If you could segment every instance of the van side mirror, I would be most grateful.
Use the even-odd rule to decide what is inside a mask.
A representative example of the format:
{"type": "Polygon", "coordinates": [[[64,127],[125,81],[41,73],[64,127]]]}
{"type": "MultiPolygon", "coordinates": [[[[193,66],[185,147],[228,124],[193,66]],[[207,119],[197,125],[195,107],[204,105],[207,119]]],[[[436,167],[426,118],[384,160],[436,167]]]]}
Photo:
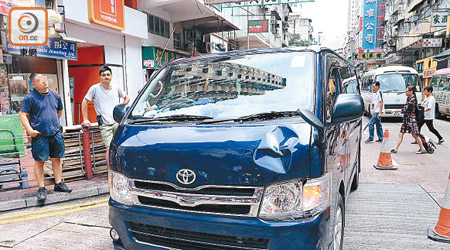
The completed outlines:
{"type": "Polygon", "coordinates": [[[126,104],[122,103],[115,106],[113,112],[113,119],[118,123],[120,123],[123,118],[127,112],[129,108],[130,107],[126,104]]]}
{"type": "Polygon", "coordinates": [[[331,125],[349,121],[359,118],[363,115],[364,109],[364,105],[362,97],[358,95],[352,94],[340,94],[337,99],[333,108],[331,119],[331,125]]]}
{"type": "Polygon", "coordinates": [[[326,148],[325,133],[325,128],[323,124],[310,110],[306,109],[299,109],[298,111],[301,118],[307,123],[313,127],[317,129],[317,134],[316,134],[319,147],[323,148],[324,149],[326,148]]]}

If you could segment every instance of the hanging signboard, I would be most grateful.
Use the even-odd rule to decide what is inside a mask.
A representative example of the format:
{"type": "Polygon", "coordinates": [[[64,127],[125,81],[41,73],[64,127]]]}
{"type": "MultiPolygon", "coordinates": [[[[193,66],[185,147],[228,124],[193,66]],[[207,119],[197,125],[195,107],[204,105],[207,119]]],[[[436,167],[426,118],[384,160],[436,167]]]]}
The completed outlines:
{"type": "MultiPolygon", "coordinates": [[[[49,38],[47,44],[43,46],[29,47],[30,51],[35,49],[36,54],[32,56],[40,57],[44,57],[60,59],[77,60],[77,42],[72,42],[66,41],[54,38],[49,38]]],[[[23,55],[23,47],[15,46],[11,45],[7,40],[7,51],[10,53],[23,55]]]]}
{"type": "Polygon", "coordinates": [[[447,25],[448,15],[448,11],[433,11],[431,17],[431,27],[446,27],[447,25]]]}
{"type": "Polygon", "coordinates": [[[422,46],[423,48],[427,48],[442,47],[442,38],[424,38],[422,42],[422,46]]]}
{"type": "Polygon", "coordinates": [[[359,60],[363,60],[378,59],[383,59],[383,52],[359,52],[359,60]]]}
{"type": "Polygon", "coordinates": [[[377,20],[376,38],[376,48],[381,48],[383,43],[384,43],[385,27],[385,13],[386,3],[385,5],[386,0],[378,0],[377,20]]]}
{"type": "Polygon", "coordinates": [[[120,30],[125,30],[124,15],[124,0],[88,0],[88,12],[89,22],[108,27],[113,29],[120,30]]]}
{"type": "Polygon", "coordinates": [[[230,3],[224,3],[222,4],[222,8],[245,7],[248,6],[254,6],[271,5],[288,4],[301,3],[314,2],[314,0],[251,0],[249,1],[242,1],[230,3]]]}
{"type": "Polygon", "coordinates": [[[187,57],[187,55],[172,51],[166,50],[162,48],[152,46],[148,46],[146,47],[142,47],[142,59],[143,57],[142,67],[143,69],[154,68],[161,68],[161,66],[172,61],[176,59],[187,57]]]}
{"type": "Polygon", "coordinates": [[[264,33],[268,32],[268,20],[249,20],[248,23],[248,32],[251,33],[264,33]]]}
{"type": "Polygon", "coordinates": [[[362,49],[365,50],[374,50],[376,47],[376,34],[377,26],[376,28],[377,22],[377,0],[366,0],[365,2],[364,0],[363,23],[363,34],[362,49]]]}

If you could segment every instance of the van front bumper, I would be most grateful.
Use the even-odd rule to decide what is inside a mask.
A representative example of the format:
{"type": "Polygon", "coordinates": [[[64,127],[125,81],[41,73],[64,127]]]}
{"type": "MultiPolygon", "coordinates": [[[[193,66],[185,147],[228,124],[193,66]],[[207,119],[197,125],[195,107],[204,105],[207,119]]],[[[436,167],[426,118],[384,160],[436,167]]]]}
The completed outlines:
{"type": "Polygon", "coordinates": [[[264,221],[257,218],[237,217],[201,214],[134,206],[125,206],[110,199],[109,219],[111,226],[119,232],[120,242],[114,242],[115,249],[172,249],[176,248],[185,249],[290,249],[325,249],[329,247],[327,238],[330,219],[328,209],[313,218],[284,222],[264,221]]]}

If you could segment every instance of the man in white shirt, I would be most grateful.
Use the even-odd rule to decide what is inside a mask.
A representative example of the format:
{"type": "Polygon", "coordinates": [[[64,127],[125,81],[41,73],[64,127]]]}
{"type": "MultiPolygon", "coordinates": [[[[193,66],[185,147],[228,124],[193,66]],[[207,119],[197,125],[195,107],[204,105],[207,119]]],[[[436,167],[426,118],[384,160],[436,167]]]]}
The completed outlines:
{"type": "Polygon", "coordinates": [[[438,144],[442,144],[445,141],[439,133],[434,127],[433,125],[433,121],[435,116],[435,105],[436,101],[433,95],[432,94],[433,89],[432,86],[428,86],[424,88],[423,95],[427,97],[422,101],[422,106],[424,110],[424,119],[421,121],[419,121],[419,132],[425,123],[430,131],[438,137],[438,144]]]}
{"type": "Polygon", "coordinates": [[[375,124],[377,128],[377,132],[378,140],[375,142],[382,142],[383,140],[383,131],[381,121],[381,116],[383,108],[383,104],[384,105],[382,92],[380,90],[380,82],[376,81],[372,86],[374,94],[374,96],[372,100],[372,102],[374,106],[372,118],[370,120],[368,125],[369,127],[369,138],[364,142],[366,143],[370,143],[374,141],[374,126],[375,124]]]}
{"type": "Polygon", "coordinates": [[[88,103],[92,100],[94,100],[94,105],[97,115],[97,120],[104,143],[106,147],[106,162],[109,169],[109,149],[113,136],[119,125],[113,120],[113,110],[116,105],[120,104],[120,98],[123,98],[123,103],[127,104],[131,100],[119,86],[111,85],[112,75],[112,71],[108,66],[104,66],[99,70],[99,74],[101,82],[91,86],[82,103],[83,126],[91,126],[91,123],[88,119],[88,103]]]}

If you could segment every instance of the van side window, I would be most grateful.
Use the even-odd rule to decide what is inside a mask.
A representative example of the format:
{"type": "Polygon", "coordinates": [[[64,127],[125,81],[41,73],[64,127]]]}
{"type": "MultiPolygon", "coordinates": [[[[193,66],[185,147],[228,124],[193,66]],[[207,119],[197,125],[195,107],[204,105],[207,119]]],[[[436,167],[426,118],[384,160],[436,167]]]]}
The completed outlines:
{"type": "Polygon", "coordinates": [[[370,88],[373,80],[372,76],[368,76],[370,77],[364,77],[363,79],[363,83],[362,90],[370,91],[370,88]]]}
{"type": "Polygon", "coordinates": [[[450,84],[449,80],[450,80],[448,76],[446,75],[444,76],[442,76],[441,80],[442,86],[442,90],[446,91],[450,90],[450,84]]]}
{"type": "Polygon", "coordinates": [[[438,90],[438,84],[440,77],[439,75],[435,75],[434,77],[433,75],[431,82],[431,86],[432,86],[434,90],[438,90]]]}
{"type": "Polygon", "coordinates": [[[354,94],[359,94],[359,85],[357,80],[356,79],[356,75],[353,69],[347,66],[340,69],[340,75],[342,79],[343,88],[342,89],[341,93],[354,94]]]}
{"type": "Polygon", "coordinates": [[[330,121],[332,112],[338,93],[338,89],[341,83],[340,78],[339,72],[338,68],[331,68],[330,71],[327,81],[326,98],[326,107],[327,121],[330,121]]]}

